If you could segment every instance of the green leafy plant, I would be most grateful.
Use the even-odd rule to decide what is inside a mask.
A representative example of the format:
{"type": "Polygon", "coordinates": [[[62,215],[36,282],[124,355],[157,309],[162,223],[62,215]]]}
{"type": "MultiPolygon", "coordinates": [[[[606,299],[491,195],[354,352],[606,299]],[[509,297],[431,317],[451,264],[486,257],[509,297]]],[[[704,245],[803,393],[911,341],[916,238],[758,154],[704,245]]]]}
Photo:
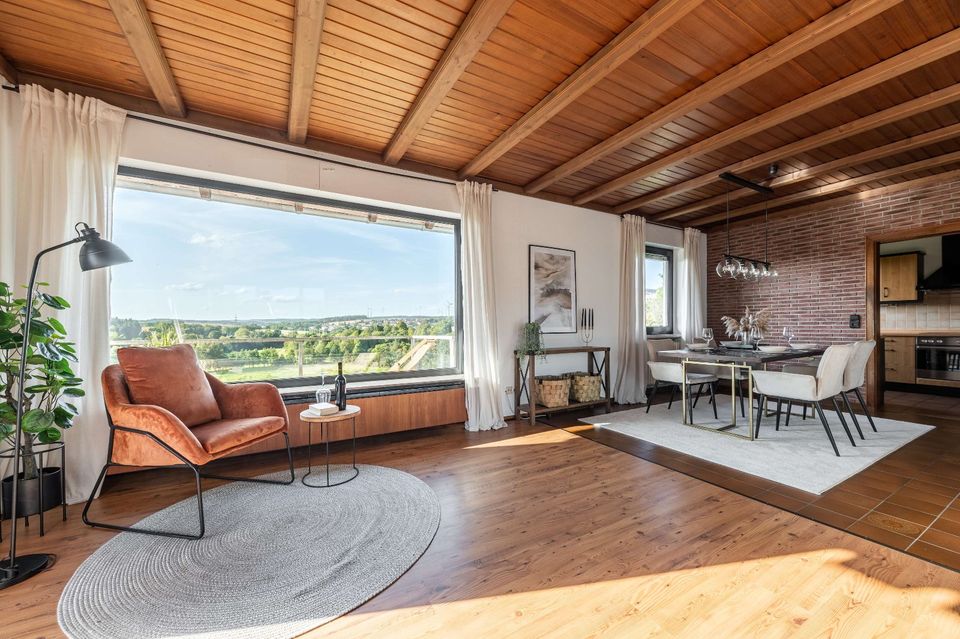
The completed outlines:
{"type": "Polygon", "coordinates": [[[517,350],[519,356],[528,355],[538,355],[542,354],[544,348],[543,343],[541,324],[537,322],[528,322],[523,325],[520,334],[517,350]]]}
{"type": "Polygon", "coordinates": [[[24,410],[21,439],[24,479],[36,479],[39,475],[34,452],[35,444],[50,444],[61,440],[63,430],[71,427],[79,409],[70,401],[85,394],[81,388],[82,380],[74,374],[70,364],[77,361],[74,343],[66,340],[66,330],[60,321],[49,315],[50,310],[57,311],[69,308],[68,302],[64,298],[39,291],[47,283],[39,283],[34,297],[28,350],[23,354],[23,335],[27,304],[25,298],[16,297],[8,284],[0,281],[0,438],[13,447],[16,424],[19,365],[24,356],[27,364],[24,392],[24,410]]]}

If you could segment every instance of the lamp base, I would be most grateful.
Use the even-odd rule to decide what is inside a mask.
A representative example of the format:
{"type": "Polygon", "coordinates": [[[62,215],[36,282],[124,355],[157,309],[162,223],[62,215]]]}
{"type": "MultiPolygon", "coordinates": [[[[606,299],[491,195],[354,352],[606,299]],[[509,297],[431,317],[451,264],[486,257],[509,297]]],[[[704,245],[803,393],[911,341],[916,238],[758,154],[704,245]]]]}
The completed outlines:
{"type": "Polygon", "coordinates": [[[0,590],[14,585],[30,578],[42,571],[53,564],[54,559],[53,555],[45,554],[32,554],[17,557],[11,571],[10,566],[9,559],[0,560],[0,590]]]}

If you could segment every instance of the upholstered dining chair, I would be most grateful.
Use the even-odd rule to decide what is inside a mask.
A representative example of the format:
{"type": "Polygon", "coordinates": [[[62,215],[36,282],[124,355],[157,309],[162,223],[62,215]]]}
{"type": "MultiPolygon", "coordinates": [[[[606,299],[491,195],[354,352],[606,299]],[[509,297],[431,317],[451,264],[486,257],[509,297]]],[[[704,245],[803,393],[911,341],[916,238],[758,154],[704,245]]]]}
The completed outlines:
{"type": "Polygon", "coordinates": [[[846,366],[853,353],[853,345],[835,345],[827,348],[822,357],[815,375],[777,371],[764,371],[756,370],[751,373],[759,402],[755,427],[755,437],[759,436],[760,425],[766,402],[774,398],[777,402],[777,414],[776,429],[779,430],[780,412],[782,402],[786,401],[791,408],[793,404],[810,404],[821,422],[836,456],[840,454],[826,418],[820,405],[822,400],[832,400],[843,427],[852,445],[857,446],[842,414],[837,399],[841,391],[846,366]]]}
{"type": "Polygon", "coordinates": [[[89,526],[185,539],[201,539],[205,531],[201,477],[271,484],[291,484],[295,478],[286,409],[278,390],[269,383],[226,384],[203,371],[190,344],[163,348],[123,347],[117,353],[119,364],[108,366],[102,373],[101,380],[110,432],[106,462],[83,510],[82,519],[89,526]],[[123,526],[89,520],[88,511],[109,469],[117,466],[158,467],[181,467],[191,470],[195,478],[200,531],[195,534],[123,526]],[[283,435],[286,444],[290,479],[274,480],[204,474],[200,470],[208,463],[268,438],[283,435]]]}
{"type": "Polygon", "coordinates": [[[648,413],[658,390],[662,386],[670,386],[671,393],[667,408],[671,408],[676,395],[676,391],[685,384],[687,388],[687,396],[690,401],[689,406],[691,411],[696,404],[705,385],[709,390],[714,414],[717,419],[717,410],[715,393],[718,380],[717,376],[709,373],[698,373],[688,372],[685,380],[683,380],[683,372],[681,363],[659,361],[659,351],[672,349],[674,345],[673,341],[668,339],[654,339],[647,341],[648,361],[648,367],[654,380],[654,385],[647,402],[646,411],[648,413]],[[694,386],[699,387],[695,398],[691,398],[691,391],[694,386]]]}
{"type": "MultiPolygon", "coordinates": [[[[862,395],[861,388],[865,384],[866,368],[870,357],[876,346],[876,340],[869,340],[852,343],[853,353],[845,367],[840,395],[857,431],[862,439],[864,438],[856,415],[849,400],[848,393],[854,393],[873,431],[878,432],[872,416],[862,395]]],[[[815,375],[818,367],[803,365],[788,365],[782,369],[786,372],[815,375]]]]}

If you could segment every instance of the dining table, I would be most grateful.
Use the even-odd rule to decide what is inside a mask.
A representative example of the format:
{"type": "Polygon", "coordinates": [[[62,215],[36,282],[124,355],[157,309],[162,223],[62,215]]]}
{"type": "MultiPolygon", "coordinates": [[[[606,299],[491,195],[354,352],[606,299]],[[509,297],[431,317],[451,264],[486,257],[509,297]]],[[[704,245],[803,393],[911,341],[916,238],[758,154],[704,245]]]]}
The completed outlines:
{"type": "Polygon", "coordinates": [[[694,421],[692,406],[686,384],[682,384],[682,423],[687,426],[750,440],[755,440],[753,410],[746,411],[747,423],[747,435],[733,431],[738,427],[736,407],[738,385],[731,382],[741,376],[746,377],[749,381],[744,392],[748,407],[753,405],[753,384],[750,375],[754,369],[759,368],[766,370],[770,363],[797,360],[802,360],[817,357],[824,353],[825,347],[818,346],[800,348],[786,347],[772,351],[762,350],[756,346],[745,347],[727,347],[722,345],[706,348],[700,347],[658,351],[658,358],[679,360],[683,369],[681,379],[687,379],[687,369],[688,365],[703,364],[730,368],[731,390],[731,423],[711,426],[698,424],[694,421]]]}

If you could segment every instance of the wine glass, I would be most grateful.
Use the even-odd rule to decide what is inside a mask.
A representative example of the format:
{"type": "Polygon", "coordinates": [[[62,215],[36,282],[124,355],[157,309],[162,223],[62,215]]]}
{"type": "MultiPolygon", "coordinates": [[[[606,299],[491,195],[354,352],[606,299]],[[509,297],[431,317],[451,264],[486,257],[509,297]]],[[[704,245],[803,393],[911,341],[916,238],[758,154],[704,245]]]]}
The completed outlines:
{"type": "Polygon", "coordinates": [[[320,380],[320,388],[318,388],[315,394],[317,403],[329,403],[331,400],[331,389],[324,388],[325,382],[325,375],[321,373],[320,380]]]}
{"type": "Polygon", "coordinates": [[[702,328],[702,337],[709,347],[712,342],[714,337],[712,328],[702,328]]]}
{"type": "Polygon", "coordinates": [[[793,328],[789,326],[784,326],[782,333],[789,346],[791,344],[795,336],[793,328]]]}

